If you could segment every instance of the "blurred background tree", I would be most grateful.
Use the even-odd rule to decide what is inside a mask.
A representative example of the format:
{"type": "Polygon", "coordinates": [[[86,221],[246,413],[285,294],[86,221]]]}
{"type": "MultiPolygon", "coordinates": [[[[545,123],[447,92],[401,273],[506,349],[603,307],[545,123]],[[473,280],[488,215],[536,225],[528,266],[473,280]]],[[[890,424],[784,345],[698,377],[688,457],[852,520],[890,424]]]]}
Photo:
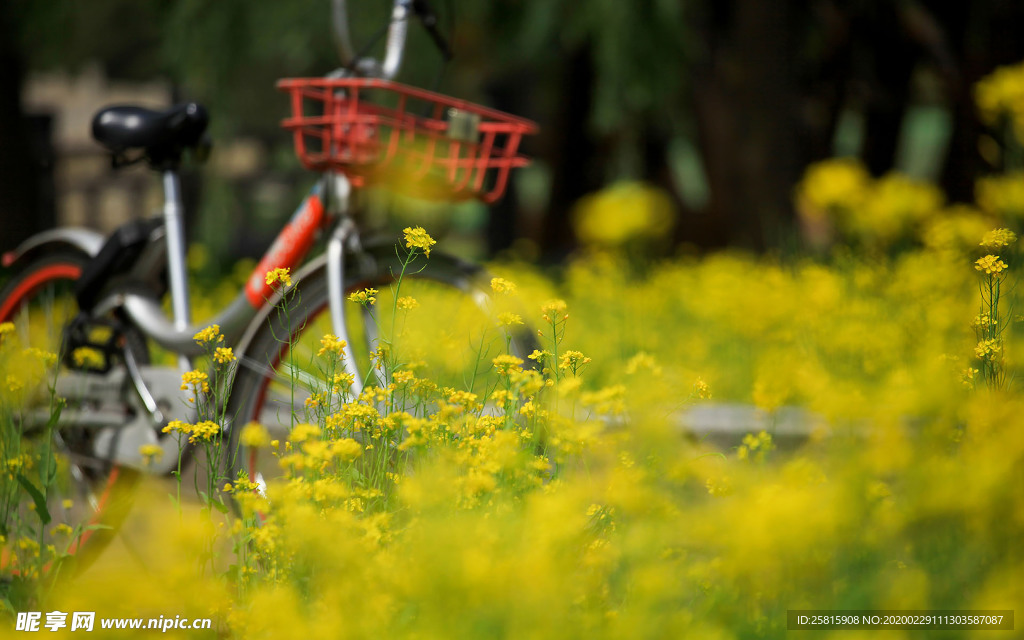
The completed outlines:
{"type": "MultiPolygon", "coordinates": [[[[934,0],[637,0],[494,0],[490,2],[433,1],[456,56],[447,67],[420,28],[412,27],[402,81],[496,106],[540,121],[543,133],[526,148],[538,161],[488,219],[487,246],[492,254],[528,237],[546,260],[559,260],[576,247],[570,215],[577,200],[618,179],[642,180],[664,189],[677,210],[674,243],[705,249],[732,245],[758,250],[785,246],[796,239],[792,190],[807,163],[835,155],[858,155],[876,177],[896,167],[938,181],[953,201],[971,199],[975,177],[1000,163],[997,139],[979,153],[980,126],[971,99],[972,83],[998,65],[1024,59],[1024,43],[1014,29],[1024,23],[1024,6],[1011,0],[951,3],[934,0]]],[[[0,164],[0,230],[5,238],[24,236],[30,219],[45,227],[46,198],[25,167],[40,166],[46,152],[27,132],[17,98],[26,73],[57,68],[72,71],[97,60],[111,78],[170,78],[175,99],[196,99],[211,110],[215,140],[244,134],[266,142],[274,167],[296,167],[278,125],[285,103],[272,87],[279,77],[323,74],[338,64],[329,23],[329,0],[281,3],[189,0],[6,1],[0,7],[0,135],[4,150],[0,164]]],[[[390,2],[351,2],[354,33],[373,34],[386,24],[390,2]]]]}

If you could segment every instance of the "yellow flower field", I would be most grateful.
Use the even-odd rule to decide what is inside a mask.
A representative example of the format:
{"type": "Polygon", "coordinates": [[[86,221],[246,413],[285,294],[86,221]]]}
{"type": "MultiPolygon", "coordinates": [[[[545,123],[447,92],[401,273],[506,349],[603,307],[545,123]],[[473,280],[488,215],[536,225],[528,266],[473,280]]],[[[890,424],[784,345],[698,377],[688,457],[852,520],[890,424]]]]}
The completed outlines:
{"type": "MultiPolygon", "coordinates": [[[[181,386],[200,412],[194,425],[175,420],[164,431],[203,449],[196,481],[183,468],[175,489],[158,482],[142,483],[123,540],[81,575],[53,571],[67,550],[27,535],[17,475],[41,458],[8,435],[25,388],[10,376],[2,390],[4,430],[0,487],[6,534],[1,625],[13,629],[18,611],[93,611],[103,617],[211,619],[212,629],[168,631],[168,638],[753,638],[786,636],[789,610],[1012,610],[1024,601],[1024,409],[1018,219],[1000,209],[946,204],[934,189],[895,175],[874,179],[850,160],[813,166],[795,194],[805,220],[821,227],[827,250],[776,258],[732,252],[638,263],[616,249],[616,237],[644,243],[644,233],[589,231],[594,241],[556,276],[517,262],[493,264],[483,285],[491,306],[475,313],[412,281],[351,293],[379,329],[371,344],[351,345],[324,330],[290,347],[292,369],[317,380],[281,437],[257,422],[242,425],[240,445],[275,463],[273,476],[226,475],[227,439],[218,428],[231,420],[217,401],[236,362],[213,326],[195,337],[210,350],[210,370],[187,372],[181,386]],[[355,394],[344,359],[357,358],[371,383],[355,394]],[[514,349],[524,327],[537,336],[528,353],[514,349]]],[[[601,217],[620,204],[661,209],[662,200],[643,188],[621,184],[589,202],[601,217]]],[[[423,228],[409,228],[397,244],[410,274],[428,260],[434,241],[423,228]]],[[[41,357],[23,352],[0,325],[4,373],[41,357]]],[[[112,637],[152,637],[153,631],[105,630],[112,637]]],[[[920,637],[916,631],[891,631],[887,637],[920,637]]],[[[824,637],[870,637],[838,630],[824,637]]],[[[272,273],[274,280],[290,284],[289,273],[272,273]]],[[[662,215],[646,216],[661,230],[662,215]]],[[[943,637],[975,637],[962,630],[943,637]]]]}

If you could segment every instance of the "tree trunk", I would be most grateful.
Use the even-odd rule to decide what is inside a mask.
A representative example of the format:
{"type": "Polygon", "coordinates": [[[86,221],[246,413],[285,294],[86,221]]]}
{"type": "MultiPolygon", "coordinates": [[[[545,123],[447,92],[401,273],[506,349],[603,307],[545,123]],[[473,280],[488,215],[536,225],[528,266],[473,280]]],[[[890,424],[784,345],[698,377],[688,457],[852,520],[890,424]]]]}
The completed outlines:
{"type": "Polygon", "coordinates": [[[799,96],[796,81],[797,7],[790,1],[735,0],[731,2],[706,2],[701,27],[704,58],[697,62],[692,85],[699,144],[710,188],[710,216],[701,216],[706,223],[694,230],[702,235],[691,238],[700,247],[732,245],[760,251],[775,245],[787,235],[793,221],[791,189],[799,178],[803,163],[800,154],[799,96]]]}
{"type": "Polygon", "coordinates": [[[34,232],[53,226],[52,177],[52,164],[45,165],[45,150],[48,146],[49,122],[47,118],[28,119],[21,110],[20,97],[24,68],[24,59],[17,47],[13,10],[10,3],[0,2],[0,251],[8,251],[34,232]],[[49,198],[44,191],[48,176],[50,181],[49,198]]]}

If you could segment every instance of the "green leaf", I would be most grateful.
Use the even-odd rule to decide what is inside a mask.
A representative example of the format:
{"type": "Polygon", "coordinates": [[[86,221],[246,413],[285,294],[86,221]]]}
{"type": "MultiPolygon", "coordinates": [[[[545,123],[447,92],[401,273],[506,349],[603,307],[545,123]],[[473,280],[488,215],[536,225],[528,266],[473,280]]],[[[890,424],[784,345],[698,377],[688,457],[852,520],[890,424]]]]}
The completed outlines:
{"type": "Polygon", "coordinates": [[[51,430],[57,426],[63,409],[63,402],[57,401],[59,402],[54,402],[51,408],[51,414],[47,423],[46,428],[47,430],[51,430]]]}
{"type": "Polygon", "coordinates": [[[18,481],[32,498],[34,502],[36,512],[39,517],[42,524],[47,525],[51,521],[51,517],[49,513],[45,497],[39,489],[26,477],[20,473],[17,476],[18,481]]]}

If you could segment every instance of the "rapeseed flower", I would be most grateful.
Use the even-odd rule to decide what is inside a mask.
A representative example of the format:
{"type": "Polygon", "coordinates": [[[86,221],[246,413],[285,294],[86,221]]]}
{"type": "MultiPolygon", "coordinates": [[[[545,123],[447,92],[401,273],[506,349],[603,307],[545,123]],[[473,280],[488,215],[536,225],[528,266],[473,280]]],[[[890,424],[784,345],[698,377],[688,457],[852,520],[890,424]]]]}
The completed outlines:
{"type": "Polygon", "coordinates": [[[339,358],[345,357],[345,350],[347,346],[347,342],[332,334],[325,334],[320,341],[321,347],[316,354],[321,357],[327,354],[333,354],[339,358]]]}
{"type": "Polygon", "coordinates": [[[367,288],[350,294],[348,300],[365,306],[369,306],[375,304],[378,291],[373,288],[367,288]]]}
{"type": "Polygon", "coordinates": [[[423,251],[425,256],[429,258],[431,247],[437,243],[422,227],[408,227],[403,230],[403,233],[407,248],[412,249],[419,249],[423,251]]]}
{"type": "Polygon", "coordinates": [[[497,322],[498,326],[509,327],[525,324],[521,316],[517,314],[509,312],[503,312],[498,314],[498,318],[497,322]]]}
{"type": "Polygon", "coordinates": [[[577,375],[585,366],[591,362],[591,358],[584,356],[584,354],[575,350],[570,350],[563,353],[559,358],[558,366],[560,370],[565,370],[570,371],[573,375],[577,375]]]}
{"type": "Polygon", "coordinates": [[[163,433],[170,433],[187,434],[191,433],[192,425],[180,420],[171,420],[162,430],[163,433]]]}
{"type": "Polygon", "coordinates": [[[204,345],[209,345],[221,342],[224,340],[224,336],[220,332],[220,326],[217,324],[212,324],[196,333],[193,338],[195,342],[204,345]]]}
{"type": "Polygon", "coordinates": [[[189,435],[189,442],[193,444],[197,442],[209,442],[213,440],[221,434],[221,426],[215,422],[207,420],[198,423],[192,426],[189,435]]]}
{"type": "Polygon", "coordinates": [[[97,368],[102,368],[106,360],[102,353],[95,349],[90,347],[78,347],[72,353],[72,360],[76,366],[80,367],[97,368]]]}
{"type": "Polygon", "coordinates": [[[414,309],[420,306],[418,300],[411,296],[401,296],[396,301],[396,305],[398,309],[403,310],[409,310],[414,309]]]}
{"type": "Polygon", "coordinates": [[[521,368],[523,360],[513,355],[507,354],[503,354],[495,357],[492,361],[495,371],[500,375],[509,375],[514,371],[521,368]]]}
{"type": "Polygon", "coordinates": [[[490,285],[493,292],[500,294],[514,294],[517,288],[515,283],[500,277],[493,277],[490,282],[490,285]]]}
{"type": "Polygon", "coordinates": [[[1017,238],[1016,234],[1011,230],[1004,228],[1000,228],[989,231],[985,235],[980,243],[981,246],[991,250],[997,250],[1011,245],[1016,242],[1017,238]]]}
{"type": "Polygon", "coordinates": [[[153,444],[145,444],[140,446],[139,451],[145,465],[149,465],[154,460],[159,460],[163,454],[163,449],[159,445],[153,444]]]}
{"type": "Polygon", "coordinates": [[[1002,350],[1002,345],[1000,341],[996,339],[988,339],[980,341],[975,348],[974,352],[977,358],[985,360],[995,358],[1002,350]]]}
{"type": "Polygon", "coordinates": [[[289,268],[276,268],[267,272],[265,278],[265,283],[268,285],[273,285],[279,283],[286,287],[292,286],[292,282],[289,268]]]}
{"type": "Polygon", "coordinates": [[[181,390],[188,390],[190,386],[198,392],[200,390],[206,394],[210,391],[208,374],[197,370],[193,370],[182,374],[182,381],[181,390]]]}
{"type": "Polygon", "coordinates": [[[239,443],[243,446],[251,448],[264,448],[270,445],[270,435],[266,428],[261,423],[253,421],[246,424],[242,429],[239,435],[239,443]]]}
{"type": "Polygon", "coordinates": [[[215,351],[213,355],[214,360],[219,364],[228,364],[236,360],[236,358],[231,347],[218,347],[215,351]]]}
{"type": "Polygon", "coordinates": [[[999,259],[999,256],[990,254],[978,259],[975,263],[975,269],[990,275],[997,275],[1003,272],[1007,267],[1006,263],[999,259]]]}

